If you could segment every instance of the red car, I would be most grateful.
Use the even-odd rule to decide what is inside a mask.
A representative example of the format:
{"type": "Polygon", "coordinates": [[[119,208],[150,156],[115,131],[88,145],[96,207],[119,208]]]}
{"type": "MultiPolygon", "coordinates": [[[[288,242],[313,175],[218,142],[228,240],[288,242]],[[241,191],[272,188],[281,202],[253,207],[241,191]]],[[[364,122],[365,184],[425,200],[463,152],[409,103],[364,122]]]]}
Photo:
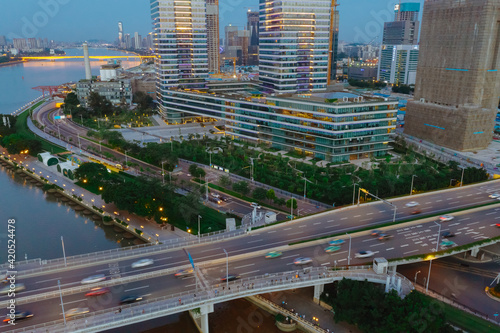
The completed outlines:
{"type": "Polygon", "coordinates": [[[105,294],[109,292],[110,290],[107,288],[92,288],[91,291],[84,295],[88,297],[91,296],[97,296],[105,294]]]}

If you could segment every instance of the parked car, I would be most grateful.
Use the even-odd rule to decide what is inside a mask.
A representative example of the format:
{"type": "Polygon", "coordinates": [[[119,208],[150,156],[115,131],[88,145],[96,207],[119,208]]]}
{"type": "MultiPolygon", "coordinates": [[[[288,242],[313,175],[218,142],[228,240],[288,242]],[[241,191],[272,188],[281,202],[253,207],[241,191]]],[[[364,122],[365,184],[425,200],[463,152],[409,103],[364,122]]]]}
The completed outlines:
{"type": "Polygon", "coordinates": [[[190,275],[194,273],[194,272],[193,268],[186,268],[188,269],[183,269],[178,271],[173,275],[176,277],[180,277],[190,275]]]}
{"type": "MultiPolygon", "coordinates": [[[[17,311],[15,312],[14,313],[14,317],[15,321],[26,319],[33,317],[33,315],[31,312],[25,311],[17,311]]],[[[7,315],[3,322],[8,322],[14,318],[9,317],[11,316],[9,315],[7,315]]]]}
{"type": "Polygon", "coordinates": [[[235,274],[229,274],[229,275],[221,277],[220,281],[223,282],[229,281],[233,281],[240,278],[240,276],[235,274]]]}
{"type": "Polygon", "coordinates": [[[133,263],[132,263],[131,267],[133,268],[137,268],[144,267],[151,265],[155,262],[154,261],[153,259],[142,259],[133,263]]]}
{"type": "Polygon", "coordinates": [[[407,203],[404,205],[407,207],[414,207],[419,205],[419,203],[415,201],[411,201],[407,203]]]}
{"type": "Polygon", "coordinates": [[[143,298],[142,296],[138,296],[134,295],[132,296],[128,295],[130,296],[125,296],[121,298],[120,303],[121,304],[129,304],[137,302],[143,300],[143,298]]]}
{"type": "Polygon", "coordinates": [[[329,244],[332,245],[340,245],[344,243],[345,241],[342,239],[337,239],[330,241],[329,244]]]}
{"type": "Polygon", "coordinates": [[[106,279],[106,276],[103,274],[97,274],[99,275],[94,275],[86,278],[81,281],[82,284],[87,284],[94,283],[102,281],[106,279]]]}
{"type": "Polygon", "coordinates": [[[326,248],[325,247],[325,252],[328,253],[330,253],[335,252],[340,250],[342,248],[339,246],[330,246],[326,248]]]}
{"type": "Polygon", "coordinates": [[[355,254],[355,258],[365,258],[370,257],[374,255],[374,252],[370,251],[361,251],[355,254]]]}
{"type": "Polygon", "coordinates": [[[312,259],[308,257],[298,257],[300,258],[296,258],[293,263],[296,265],[303,265],[307,264],[312,263],[312,259]]]}
{"type": "Polygon", "coordinates": [[[89,308],[75,308],[71,309],[65,313],[65,316],[69,318],[70,317],[71,317],[87,313],[89,312],[89,308]]]}
{"type": "Polygon", "coordinates": [[[439,219],[441,222],[445,222],[450,221],[454,219],[454,216],[450,215],[443,215],[439,217],[439,219]]]}
{"type": "Polygon", "coordinates": [[[91,291],[84,295],[87,297],[96,296],[98,296],[103,295],[111,291],[107,288],[92,288],[91,291]]]}
{"type": "Polygon", "coordinates": [[[450,231],[446,231],[442,233],[442,237],[448,238],[453,237],[456,235],[450,231]]]}
{"type": "Polygon", "coordinates": [[[265,258],[276,258],[282,255],[282,252],[278,251],[270,251],[272,252],[268,252],[265,256],[265,258]]]}

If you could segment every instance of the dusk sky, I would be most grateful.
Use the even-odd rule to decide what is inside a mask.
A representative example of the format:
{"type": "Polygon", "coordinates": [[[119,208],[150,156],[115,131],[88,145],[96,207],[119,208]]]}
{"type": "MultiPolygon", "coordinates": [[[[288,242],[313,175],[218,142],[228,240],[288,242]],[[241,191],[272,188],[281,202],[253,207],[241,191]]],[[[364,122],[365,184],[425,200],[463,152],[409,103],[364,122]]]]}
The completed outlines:
{"type": "MultiPolygon", "coordinates": [[[[117,21],[123,21],[125,33],[133,35],[136,30],[143,36],[152,30],[151,25],[149,0],[9,0],[1,0],[0,11],[0,35],[5,35],[9,38],[18,37],[38,37],[64,41],[78,41],[100,39],[112,42],[117,38],[117,21]]],[[[341,18],[340,25],[340,40],[368,43],[373,39],[381,40],[383,21],[393,20],[393,9],[398,0],[341,0],[339,8],[341,18]]],[[[224,26],[230,24],[244,27],[246,24],[246,12],[249,7],[258,11],[258,0],[220,0],[221,30],[222,35],[224,26]]],[[[424,0],[413,0],[413,2],[419,2],[423,5],[424,0]]]]}

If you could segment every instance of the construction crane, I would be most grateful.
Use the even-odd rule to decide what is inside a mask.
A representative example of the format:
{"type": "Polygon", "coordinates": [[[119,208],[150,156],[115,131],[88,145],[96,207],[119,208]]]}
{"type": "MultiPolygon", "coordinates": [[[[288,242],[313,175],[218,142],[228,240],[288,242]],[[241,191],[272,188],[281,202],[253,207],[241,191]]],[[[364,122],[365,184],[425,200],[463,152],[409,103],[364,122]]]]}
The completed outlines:
{"type": "Polygon", "coordinates": [[[238,61],[238,57],[223,57],[223,60],[232,60],[233,62],[233,75],[236,76],[236,62],[238,61]]]}

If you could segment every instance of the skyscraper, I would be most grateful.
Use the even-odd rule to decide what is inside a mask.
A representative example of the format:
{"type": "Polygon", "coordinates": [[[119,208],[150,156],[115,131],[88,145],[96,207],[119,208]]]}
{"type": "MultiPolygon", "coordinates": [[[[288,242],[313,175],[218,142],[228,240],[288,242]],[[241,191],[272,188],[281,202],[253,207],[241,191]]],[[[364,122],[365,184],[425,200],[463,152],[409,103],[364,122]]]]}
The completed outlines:
{"type": "Polygon", "coordinates": [[[336,0],[332,2],[331,12],[330,35],[330,44],[329,63],[329,67],[328,84],[333,81],[336,81],[337,64],[338,56],[339,27],[339,11],[336,9],[337,5],[336,0]]]}
{"type": "Polygon", "coordinates": [[[155,61],[158,78],[157,87],[158,99],[161,111],[166,113],[164,98],[167,89],[179,86],[193,88],[204,87],[208,72],[207,35],[206,0],[150,0],[152,17],[154,29],[154,51],[157,56],[155,61]]]}
{"type": "Polygon", "coordinates": [[[206,6],[207,28],[207,38],[208,60],[208,68],[209,72],[214,73],[218,73],[220,68],[219,49],[219,0],[206,0],[206,6]]]}
{"type": "Polygon", "coordinates": [[[142,47],[142,39],[138,32],[135,32],[134,37],[134,48],[137,49],[141,49],[142,47]]]}
{"type": "Polygon", "coordinates": [[[424,6],[419,58],[414,101],[408,103],[405,122],[405,133],[455,150],[466,151],[484,148],[491,142],[495,118],[499,101],[500,81],[500,2],[496,0],[427,0],[424,6]]]}
{"type": "Polygon", "coordinates": [[[294,1],[283,1],[259,0],[260,21],[259,42],[259,75],[262,86],[277,93],[287,93],[325,90],[328,82],[328,77],[331,46],[331,13],[335,0],[304,0],[300,2],[294,1]]]}
{"type": "Polygon", "coordinates": [[[384,23],[383,42],[380,50],[379,63],[379,69],[377,79],[391,84],[400,85],[404,84],[409,85],[415,84],[418,59],[419,54],[418,35],[420,22],[418,20],[420,5],[419,3],[403,3],[395,5],[395,21],[384,23]]]}
{"type": "Polygon", "coordinates": [[[0,46],[4,46],[7,45],[6,37],[4,35],[0,35],[0,46]]]}
{"type": "Polygon", "coordinates": [[[123,47],[124,39],[123,28],[123,24],[120,20],[120,22],[118,22],[118,34],[119,46],[122,47],[123,47]]]}
{"type": "Polygon", "coordinates": [[[248,9],[247,16],[247,29],[250,33],[248,53],[248,65],[258,65],[259,49],[259,12],[254,12],[248,9]]]}

